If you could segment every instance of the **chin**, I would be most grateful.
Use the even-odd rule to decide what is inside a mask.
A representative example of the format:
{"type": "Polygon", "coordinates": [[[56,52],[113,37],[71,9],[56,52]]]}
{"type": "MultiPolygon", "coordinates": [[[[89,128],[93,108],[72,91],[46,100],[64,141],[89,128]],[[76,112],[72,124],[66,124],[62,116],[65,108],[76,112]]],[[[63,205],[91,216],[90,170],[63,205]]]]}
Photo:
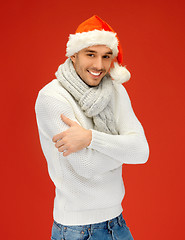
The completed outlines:
{"type": "Polygon", "coordinates": [[[89,87],[95,87],[99,85],[100,83],[100,82],[96,84],[92,84],[88,83],[90,84],[86,83],[89,87]]]}
{"type": "Polygon", "coordinates": [[[88,83],[87,84],[92,87],[96,87],[97,86],[101,83],[102,79],[101,77],[101,80],[96,80],[95,82],[95,80],[88,83]]]}
{"type": "Polygon", "coordinates": [[[90,80],[86,82],[87,85],[91,87],[95,87],[99,85],[101,82],[103,78],[103,77],[100,79],[95,79],[97,80],[93,79],[94,80],[90,79],[88,79],[90,80]]]}

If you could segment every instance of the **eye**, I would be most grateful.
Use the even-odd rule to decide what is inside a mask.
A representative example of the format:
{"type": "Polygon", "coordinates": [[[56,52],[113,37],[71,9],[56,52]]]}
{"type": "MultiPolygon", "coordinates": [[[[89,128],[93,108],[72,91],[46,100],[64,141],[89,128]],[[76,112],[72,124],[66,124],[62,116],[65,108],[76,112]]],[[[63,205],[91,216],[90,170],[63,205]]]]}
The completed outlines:
{"type": "Polygon", "coordinates": [[[103,58],[108,59],[111,57],[109,55],[105,55],[104,57],[103,55],[103,58]]]}
{"type": "Polygon", "coordinates": [[[94,54],[87,54],[87,56],[92,57],[94,57],[94,54]]]}

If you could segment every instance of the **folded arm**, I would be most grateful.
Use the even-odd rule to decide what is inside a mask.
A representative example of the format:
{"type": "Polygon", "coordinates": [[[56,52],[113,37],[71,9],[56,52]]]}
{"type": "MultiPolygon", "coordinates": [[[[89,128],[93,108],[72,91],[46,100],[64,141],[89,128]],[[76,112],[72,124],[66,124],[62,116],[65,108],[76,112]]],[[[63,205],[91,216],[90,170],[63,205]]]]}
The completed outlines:
{"type": "MultiPolygon", "coordinates": [[[[54,136],[61,132],[65,132],[71,127],[67,125],[60,119],[61,113],[67,117],[73,121],[80,125],[80,124],[75,117],[71,107],[69,103],[64,99],[59,100],[51,96],[40,94],[37,99],[35,108],[37,121],[40,137],[41,145],[44,153],[47,152],[54,152],[58,151],[55,144],[52,140],[54,136]],[[47,150],[51,148],[51,151],[47,150]]],[[[108,156],[93,149],[83,148],[82,150],[72,153],[64,158],[63,153],[55,154],[56,157],[60,157],[60,160],[67,160],[78,174],[86,178],[90,178],[97,175],[102,174],[115,169],[121,166],[120,162],[108,156]]],[[[49,158],[45,155],[48,162],[53,162],[51,158],[50,154],[48,154],[49,158]]]]}
{"type": "Polygon", "coordinates": [[[117,119],[116,120],[117,126],[119,131],[119,135],[114,135],[108,134],[94,130],[93,129],[90,131],[83,128],[75,122],[63,116],[62,119],[69,127],[67,131],[57,134],[53,139],[59,151],[64,151],[63,155],[67,156],[72,153],[82,149],[88,147],[88,149],[93,149],[110,157],[118,161],[122,164],[124,163],[133,164],[145,163],[147,161],[149,154],[149,149],[148,144],[145,137],[144,131],[140,123],[136,117],[133,111],[129,97],[126,91],[123,86],[119,85],[119,86],[116,90],[117,92],[115,102],[117,105],[114,106],[117,119]]]}
{"type": "Polygon", "coordinates": [[[64,151],[61,155],[69,161],[75,171],[80,175],[89,178],[98,174],[101,174],[115,169],[119,167],[124,163],[135,164],[144,163],[147,161],[149,154],[149,149],[147,141],[145,137],[144,131],[140,123],[134,113],[127,93],[125,89],[119,86],[117,94],[115,109],[116,122],[119,130],[119,135],[112,135],[97,131],[92,129],[90,139],[78,149],[73,149],[68,152],[65,152],[62,144],[57,143],[62,139],[61,134],[68,132],[71,128],[65,120],[60,118],[61,113],[83,129],[75,116],[71,106],[64,98],[59,100],[51,96],[40,94],[37,100],[36,107],[36,111],[38,126],[41,135],[41,143],[43,138],[48,138],[47,142],[48,146],[45,145],[41,148],[46,148],[50,147],[64,151]],[[54,140],[55,144],[51,141],[54,140]]]}

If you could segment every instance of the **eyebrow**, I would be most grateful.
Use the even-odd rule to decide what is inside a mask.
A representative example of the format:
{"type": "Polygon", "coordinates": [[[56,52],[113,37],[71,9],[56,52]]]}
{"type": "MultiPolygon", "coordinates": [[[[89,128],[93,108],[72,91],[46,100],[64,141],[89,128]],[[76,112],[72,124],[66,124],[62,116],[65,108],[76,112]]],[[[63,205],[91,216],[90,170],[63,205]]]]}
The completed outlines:
{"type": "MultiPolygon", "coordinates": [[[[85,50],[85,52],[96,53],[98,53],[96,51],[92,50],[85,50]]],[[[112,55],[113,54],[112,51],[108,51],[110,52],[106,52],[104,55],[108,54],[112,55]]]]}

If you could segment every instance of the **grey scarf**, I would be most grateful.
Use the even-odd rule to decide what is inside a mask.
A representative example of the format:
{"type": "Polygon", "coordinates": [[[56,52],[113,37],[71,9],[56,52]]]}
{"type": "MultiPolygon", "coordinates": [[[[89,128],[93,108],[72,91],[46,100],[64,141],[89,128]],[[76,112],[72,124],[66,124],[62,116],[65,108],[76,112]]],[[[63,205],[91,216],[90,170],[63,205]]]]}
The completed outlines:
{"type": "Polygon", "coordinates": [[[59,66],[58,70],[55,74],[58,80],[67,91],[73,96],[80,106],[84,113],[88,117],[92,117],[95,126],[94,129],[103,132],[110,134],[114,134],[114,135],[118,134],[116,127],[115,121],[111,105],[111,101],[113,90],[113,85],[111,77],[108,75],[104,76],[102,80],[98,86],[94,87],[89,87],[78,75],[75,70],[72,62],[69,57],[64,63],[59,66]]]}

